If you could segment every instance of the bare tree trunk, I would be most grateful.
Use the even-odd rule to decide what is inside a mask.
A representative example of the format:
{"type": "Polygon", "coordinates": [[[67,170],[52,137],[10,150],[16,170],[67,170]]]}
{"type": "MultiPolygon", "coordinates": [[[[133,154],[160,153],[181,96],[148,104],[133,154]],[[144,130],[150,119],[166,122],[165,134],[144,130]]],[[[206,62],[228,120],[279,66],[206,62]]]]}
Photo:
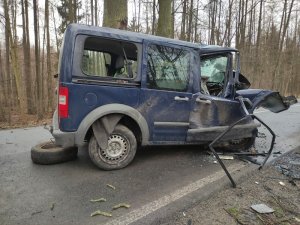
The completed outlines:
{"type": "MultiPolygon", "coordinates": [[[[12,83],[11,69],[10,58],[10,41],[11,43],[10,35],[11,31],[10,20],[9,16],[7,0],[3,0],[3,4],[5,21],[5,53],[6,73],[5,80],[7,85],[5,85],[7,94],[13,95],[12,93],[13,91],[10,84],[12,83]]],[[[8,103],[10,108],[9,111],[13,110],[12,109],[12,104],[13,98],[8,98],[9,103],[8,103]]],[[[11,113],[9,113],[9,116],[8,121],[10,125],[11,123],[11,113]]]]}
{"type": "Polygon", "coordinates": [[[260,7],[259,14],[258,25],[257,34],[256,49],[256,56],[258,55],[258,51],[260,46],[261,30],[262,16],[263,0],[260,0],[260,7]]]}
{"type": "Polygon", "coordinates": [[[98,26],[98,2],[99,1],[95,0],[95,26],[98,26]]]}
{"type": "Polygon", "coordinates": [[[183,0],[183,10],[182,14],[181,29],[180,39],[183,40],[187,39],[186,38],[186,22],[187,6],[187,0],[183,0]]]}
{"type": "Polygon", "coordinates": [[[37,105],[38,118],[41,119],[43,116],[42,98],[43,86],[42,88],[43,85],[40,72],[40,57],[39,40],[39,36],[38,17],[38,9],[37,0],[33,0],[33,4],[34,24],[34,28],[35,52],[35,69],[37,84],[37,88],[36,95],[37,93],[36,99],[38,104],[37,105]]]}
{"type": "Polygon", "coordinates": [[[227,35],[226,42],[226,46],[229,46],[230,48],[231,44],[231,25],[232,17],[232,13],[233,1],[235,0],[229,0],[228,18],[226,25],[227,35]]]}
{"type": "Polygon", "coordinates": [[[241,16],[242,9],[241,11],[242,0],[239,0],[239,3],[237,7],[238,9],[237,15],[236,26],[235,31],[236,29],[236,36],[235,34],[236,38],[235,42],[236,44],[236,48],[238,48],[239,50],[240,46],[240,32],[241,24],[241,20],[242,14],[241,16]]]}
{"type": "Polygon", "coordinates": [[[22,17],[23,29],[22,27],[23,33],[23,48],[24,66],[23,64],[24,72],[24,80],[26,88],[25,90],[27,103],[27,113],[32,114],[36,113],[35,112],[34,107],[34,102],[32,98],[32,88],[31,81],[32,83],[31,74],[30,49],[29,36],[30,35],[26,32],[29,32],[28,15],[28,4],[28,0],[21,0],[22,12],[22,17]]]}
{"type": "Polygon", "coordinates": [[[172,31],[171,30],[172,35],[171,33],[171,38],[174,38],[175,36],[175,3],[174,1],[176,0],[172,0],[172,8],[171,15],[172,15],[171,19],[171,23],[172,27],[171,25],[172,31]]]}
{"type": "Polygon", "coordinates": [[[6,119],[5,114],[6,116],[6,112],[4,111],[8,111],[6,109],[7,95],[5,91],[5,86],[6,81],[4,77],[4,73],[5,74],[3,70],[4,67],[2,61],[2,47],[0,43],[0,103],[2,107],[0,107],[0,121],[5,121],[6,119]]]}
{"type": "Polygon", "coordinates": [[[286,20],[287,3],[287,0],[284,0],[284,5],[282,13],[280,27],[278,37],[278,46],[280,50],[280,41],[281,35],[285,20],[286,20]]]}
{"type": "Polygon", "coordinates": [[[171,21],[172,23],[171,14],[171,6],[172,0],[158,0],[159,8],[159,16],[158,23],[157,34],[158,36],[171,37],[172,35],[172,26],[171,21]]]}
{"type": "Polygon", "coordinates": [[[217,2],[215,1],[211,2],[210,3],[210,22],[211,20],[210,25],[210,37],[209,44],[215,44],[216,25],[217,6],[217,2]]]}
{"type": "Polygon", "coordinates": [[[47,82],[44,81],[46,80],[45,73],[45,53],[46,31],[45,32],[46,28],[44,24],[43,31],[42,47],[41,58],[41,77],[41,83],[42,87],[41,100],[42,101],[41,105],[43,109],[43,111],[45,110],[46,112],[48,104],[47,106],[46,102],[47,103],[48,101],[48,92],[44,93],[45,87],[47,91],[48,88],[46,88],[47,82]],[[45,106],[46,105],[46,108],[45,106]]]}
{"type": "MultiPolygon", "coordinates": [[[[287,29],[289,25],[291,14],[294,2],[294,0],[291,0],[291,1],[288,14],[286,19],[286,16],[285,15],[285,19],[283,28],[282,37],[280,43],[280,50],[281,52],[283,48],[283,44],[287,30],[287,29]]],[[[286,15],[286,13],[284,14],[286,15]]]]}
{"type": "Polygon", "coordinates": [[[257,34],[256,42],[255,57],[255,66],[256,70],[253,74],[253,83],[259,87],[262,79],[263,74],[261,72],[261,54],[259,54],[261,49],[261,37],[262,25],[261,27],[262,21],[262,14],[263,4],[263,0],[260,0],[259,13],[258,23],[257,34]],[[259,77],[258,78],[258,79],[255,78],[259,77]]]}
{"type": "Polygon", "coordinates": [[[51,56],[50,41],[49,22],[49,1],[47,0],[45,0],[45,21],[46,35],[46,39],[47,45],[46,43],[47,53],[47,77],[48,91],[48,109],[52,109],[53,105],[53,101],[52,94],[53,92],[52,87],[51,66],[51,56]]]}
{"type": "Polygon", "coordinates": [[[36,108],[36,104],[34,100],[33,93],[33,85],[30,83],[34,80],[33,79],[31,68],[31,54],[30,49],[31,49],[30,45],[29,28],[29,19],[28,10],[29,6],[28,4],[28,0],[24,0],[25,12],[26,36],[26,47],[25,45],[26,51],[26,57],[27,61],[26,62],[28,71],[26,71],[26,73],[28,77],[29,82],[28,86],[25,87],[28,89],[29,89],[28,95],[30,99],[30,100],[28,103],[28,113],[33,114],[37,113],[36,108]]]}
{"type": "Polygon", "coordinates": [[[103,26],[116,28],[123,29],[127,29],[128,12],[127,7],[127,0],[113,0],[115,1],[108,0],[104,0],[104,13],[103,26]]]}
{"type": "Polygon", "coordinates": [[[156,8],[155,10],[156,6],[156,0],[153,0],[152,13],[152,35],[156,34],[155,33],[155,29],[156,15],[156,8]]]}
{"type": "Polygon", "coordinates": [[[10,53],[12,67],[14,76],[14,80],[10,80],[12,81],[11,85],[11,89],[15,91],[16,95],[12,94],[12,97],[16,96],[17,98],[16,102],[19,102],[18,106],[20,107],[20,113],[22,114],[26,112],[27,111],[26,106],[27,106],[22,81],[21,73],[20,68],[17,51],[18,50],[18,46],[16,32],[16,22],[16,18],[17,10],[16,1],[12,2],[12,7],[14,8],[13,15],[13,23],[12,21],[13,26],[11,29],[10,24],[9,12],[7,2],[8,1],[4,0],[5,10],[4,8],[6,21],[6,26],[9,26],[8,31],[10,33],[8,33],[10,41],[10,53]]]}
{"type": "Polygon", "coordinates": [[[141,10],[141,4],[142,4],[141,0],[138,0],[138,13],[137,28],[137,32],[140,32],[140,28],[141,24],[140,24],[141,10]]]}
{"type": "MultiPolygon", "coordinates": [[[[151,34],[154,34],[155,32],[155,26],[152,30],[150,28],[149,21],[149,11],[150,3],[146,3],[146,34],[149,34],[150,33],[150,29],[151,31],[151,34]]],[[[152,25],[153,25],[153,21],[155,21],[155,17],[152,21],[152,25]]],[[[152,8],[153,10],[153,7],[156,7],[153,5],[152,8]]],[[[155,12],[155,8],[154,9],[154,14],[155,12]]]]}
{"type": "Polygon", "coordinates": [[[59,52],[58,39],[57,30],[56,26],[56,22],[54,14],[54,10],[52,6],[52,15],[54,27],[55,35],[56,44],[56,48],[57,56],[59,56],[59,52]]]}
{"type": "Polygon", "coordinates": [[[294,0],[291,0],[288,15],[286,11],[288,7],[284,7],[284,9],[283,14],[286,16],[283,16],[284,20],[282,23],[282,33],[281,38],[279,35],[280,41],[280,43],[277,55],[277,58],[274,71],[273,74],[272,85],[272,89],[276,89],[274,88],[277,87],[277,83],[280,83],[280,79],[278,79],[277,75],[278,71],[276,70],[278,70],[282,55],[283,45],[288,27],[289,25],[291,14],[294,2],[294,0]]]}
{"type": "Polygon", "coordinates": [[[247,16],[248,4],[248,0],[244,0],[243,3],[243,9],[242,24],[241,29],[242,27],[241,34],[241,44],[242,48],[245,48],[246,38],[246,32],[247,16]]]}
{"type": "Polygon", "coordinates": [[[192,29],[193,13],[193,0],[190,0],[190,8],[188,17],[189,19],[188,25],[188,29],[187,40],[190,41],[191,41],[192,33],[192,29]]]}
{"type": "Polygon", "coordinates": [[[94,6],[93,2],[94,4],[93,0],[90,1],[91,9],[91,24],[94,25],[94,6]]]}
{"type": "Polygon", "coordinates": [[[251,6],[250,13],[249,25],[248,34],[248,41],[247,39],[248,50],[246,51],[250,52],[252,43],[252,35],[253,31],[252,33],[253,27],[252,28],[253,22],[253,0],[251,0],[251,4],[250,8],[251,6]]]}
{"type": "Polygon", "coordinates": [[[199,41],[197,31],[198,29],[198,22],[199,6],[199,0],[197,0],[196,12],[194,26],[194,42],[200,42],[200,39],[199,41]]]}

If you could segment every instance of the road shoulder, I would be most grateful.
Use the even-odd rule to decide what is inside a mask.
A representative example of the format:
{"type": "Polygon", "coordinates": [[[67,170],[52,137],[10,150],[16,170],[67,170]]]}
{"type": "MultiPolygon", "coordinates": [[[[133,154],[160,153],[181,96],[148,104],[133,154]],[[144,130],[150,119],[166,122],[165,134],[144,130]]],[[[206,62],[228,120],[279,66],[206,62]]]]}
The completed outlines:
{"type": "Polygon", "coordinates": [[[279,170],[279,165],[282,165],[289,160],[295,160],[295,154],[299,154],[296,158],[300,157],[300,148],[280,157],[261,171],[255,170],[243,174],[236,189],[224,186],[220,192],[215,192],[204,200],[202,199],[192,204],[189,208],[178,211],[171,216],[162,220],[151,223],[154,224],[173,225],[186,224],[192,225],[213,224],[217,225],[232,224],[300,224],[300,179],[290,179],[279,170]],[[275,210],[275,213],[263,214],[257,213],[251,209],[251,205],[260,203],[265,204],[275,210]]]}

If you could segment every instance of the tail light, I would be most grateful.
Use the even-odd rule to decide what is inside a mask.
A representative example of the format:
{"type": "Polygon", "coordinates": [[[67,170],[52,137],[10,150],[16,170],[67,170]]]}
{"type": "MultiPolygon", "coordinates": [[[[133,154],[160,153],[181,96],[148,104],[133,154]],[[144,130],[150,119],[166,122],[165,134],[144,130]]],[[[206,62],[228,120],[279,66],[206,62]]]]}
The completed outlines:
{"type": "Polygon", "coordinates": [[[69,113],[68,114],[69,106],[68,100],[69,96],[69,92],[67,87],[59,86],[58,106],[59,118],[67,118],[69,113]]]}

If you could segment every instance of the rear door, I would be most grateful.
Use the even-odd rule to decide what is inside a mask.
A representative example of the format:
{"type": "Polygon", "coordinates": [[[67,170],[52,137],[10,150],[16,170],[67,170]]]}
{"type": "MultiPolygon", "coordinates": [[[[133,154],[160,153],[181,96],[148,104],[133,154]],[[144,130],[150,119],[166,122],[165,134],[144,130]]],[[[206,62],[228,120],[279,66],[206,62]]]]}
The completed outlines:
{"type": "Polygon", "coordinates": [[[145,45],[146,68],[143,75],[144,79],[143,85],[140,96],[140,110],[145,117],[150,128],[150,141],[158,144],[171,143],[177,144],[185,142],[187,132],[189,125],[189,117],[190,113],[192,96],[191,89],[191,52],[187,49],[180,48],[180,47],[150,43],[145,45]]]}

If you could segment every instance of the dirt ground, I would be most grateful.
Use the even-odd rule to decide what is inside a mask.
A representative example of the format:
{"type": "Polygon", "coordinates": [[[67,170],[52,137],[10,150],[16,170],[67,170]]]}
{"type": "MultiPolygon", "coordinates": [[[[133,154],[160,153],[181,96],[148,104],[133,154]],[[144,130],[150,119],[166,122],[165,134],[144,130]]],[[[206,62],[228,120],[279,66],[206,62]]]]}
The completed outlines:
{"type": "Polygon", "coordinates": [[[229,188],[217,194],[202,202],[196,204],[184,211],[178,212],[170,219],[162,225],[206,225],[210,224],[217,225],[231,225],[235,224],[252,225],[300,225],[300,181],[298,177],[300,174],[300,148],[292,153],[282,156],[269,166],[264,168],[260,171],[255,171],[250,174],[243,181],[239,181],[237,188],[229,188]],[[258,213],[251,209],[251,205],[263,203],[273,209],[274,213],[262,214],[258,213]],[[288,175],[283,175],[283,173],[288,175]]]}
{"type": "Polygon", "coordinates": [[[52,115],[49,113],[45,115],[45,119],[41,119],[40,121],[36,115],[30,115],[26,114],[22,115],[16,114],[12,114],[10,117],[10,123],[8,118],[6,118],[6,121],[0,121],[0,129],[10,129],[27,127],[42,126],[46,125],[44,124],[51,125],[52,123],[52,115]]]}

